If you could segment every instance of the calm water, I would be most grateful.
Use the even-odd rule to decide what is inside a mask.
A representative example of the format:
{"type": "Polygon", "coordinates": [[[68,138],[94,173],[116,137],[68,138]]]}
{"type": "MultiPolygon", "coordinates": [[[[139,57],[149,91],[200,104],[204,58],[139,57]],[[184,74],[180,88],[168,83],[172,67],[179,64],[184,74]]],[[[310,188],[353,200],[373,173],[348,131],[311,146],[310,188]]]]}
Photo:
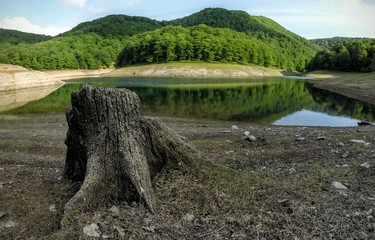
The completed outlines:
{"type": "Polygon", "coordinates": [[[327,126],[356,126],[359,121],[375,122],[375,106],[350,99],[340,95],[316,89],[307,82],[300,79],[278,78],[244,79],[215,79],[159,78],[92,78],[90,79],[78,79],[69,81],[62,87],[42,99],[30,102],[23,106],[6,112],[7,113],[54,112],[64,111],[66,107],[70,105],[70,95],[72,91],[80,89],[83,85],[88,84],[99,87],[127,88],[137,93],[141,100],[143,109],[147,113],[156,113],[161,115],[200,118],[241,121],[280,125],[327,126]]]}

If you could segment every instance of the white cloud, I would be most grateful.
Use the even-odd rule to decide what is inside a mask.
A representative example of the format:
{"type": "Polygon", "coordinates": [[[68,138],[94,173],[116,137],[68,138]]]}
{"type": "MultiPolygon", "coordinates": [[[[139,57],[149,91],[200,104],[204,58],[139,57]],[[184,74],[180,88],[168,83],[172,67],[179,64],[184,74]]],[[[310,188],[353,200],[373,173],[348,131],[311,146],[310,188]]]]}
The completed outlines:
{"type": "Polygon", "coordinates": [[[70,28],[66,27],[65,28],[49,27],[42,27],[31,23],[30,21],[23,17],[14,17],[12,18],[6,18],[0,21],[0,28],[16,30],[24,32],[42,34],[53,36],[57,35],[60,33],[70,30],[70,28]]]}
{"type": "Polygon", "coordinates": [[[60,0],[62,3],[75,6],[84,7],[86,3],[87,0],[60,0]]]}
{"type": "Polygon", "coordinates": [[[88,8],[91,12],[99,14],[100,13],[102,13],[106,11],[106,9],[98,7],[93,6],[89,6],[88,8]]]}
{"type": "Polygon", "coordinates": [[[375,37],[375,28],[373,27],[375,6],[373,5],[363,4],[363,2],[375,2],[375,0],[350,0],[340,1],[317,0],[313,3],[309,2],[302,2],[282,8],[278,8],[256,9],[256,14],[264,15],[271,18],[290,30],[307,38],[334,37],[334,36],[353,37],[375,37]]]}

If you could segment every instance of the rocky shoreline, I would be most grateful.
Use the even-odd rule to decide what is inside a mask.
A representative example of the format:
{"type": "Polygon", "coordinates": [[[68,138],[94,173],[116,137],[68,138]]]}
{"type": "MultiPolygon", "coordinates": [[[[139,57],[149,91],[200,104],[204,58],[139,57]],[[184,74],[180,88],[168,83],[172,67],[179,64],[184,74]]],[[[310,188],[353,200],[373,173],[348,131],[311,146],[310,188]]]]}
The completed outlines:
{"type": "Polygon", "coordinates": [[[63,82],[54,78],[50,76],[45,73],[39,71],[29,70],[23,67],[12,65],[4,64],[0,64],[0,91],[11,91],[23,89],[36,88],[55,86],[60,86],[64,84],[63,82]]]}

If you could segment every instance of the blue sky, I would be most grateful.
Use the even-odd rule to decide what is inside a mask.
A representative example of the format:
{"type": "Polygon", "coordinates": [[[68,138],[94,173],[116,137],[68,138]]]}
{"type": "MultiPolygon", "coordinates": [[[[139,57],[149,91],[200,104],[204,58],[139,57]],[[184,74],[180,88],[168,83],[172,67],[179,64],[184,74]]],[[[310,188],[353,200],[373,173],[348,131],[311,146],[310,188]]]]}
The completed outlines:
{"type": "Polygon", "coordinates": [[[68,30],[84,21],[88,21],[111,14],[123,14],[135,16],[143,16],[159,20],[169,20],[184,17],[208,7],[220,7],[228,9],[243,10],[252,15],[261,15],[271,18],[289,30],[309,39],[314,38],[341,36],[348,37],[370,37],[375,38],[375,0],[310,0],[304,1],[288,0],[271,1],[267,0],[150,0],[33,0],[0,0],[0,28],[14,29],[26,32],[54,35],[68,30]]]}

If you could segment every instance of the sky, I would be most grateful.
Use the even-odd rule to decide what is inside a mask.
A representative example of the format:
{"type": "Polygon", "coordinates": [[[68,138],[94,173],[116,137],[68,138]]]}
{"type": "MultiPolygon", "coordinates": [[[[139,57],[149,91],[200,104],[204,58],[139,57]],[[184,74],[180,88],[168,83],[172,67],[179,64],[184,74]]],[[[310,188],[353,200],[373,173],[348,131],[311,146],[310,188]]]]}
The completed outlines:
{"type": "Polygon", "coordinates": [[[89,21],[112,14],[124,14],[132,16],[143,16],[158,20],[170,20],[184,17],[208,7],[219,7],[231,10],[242,10],[252,15],[260,15],[270,18],[289,30],[308,39],[339,36],[344,37],[366,37],[375,38],[375,0],[280,0],[276,1],[266,0],[109,0],[0,0],[0,28],[9,29],[54,36],[58,34],[69,30],[82,22],[89,21]]]}

